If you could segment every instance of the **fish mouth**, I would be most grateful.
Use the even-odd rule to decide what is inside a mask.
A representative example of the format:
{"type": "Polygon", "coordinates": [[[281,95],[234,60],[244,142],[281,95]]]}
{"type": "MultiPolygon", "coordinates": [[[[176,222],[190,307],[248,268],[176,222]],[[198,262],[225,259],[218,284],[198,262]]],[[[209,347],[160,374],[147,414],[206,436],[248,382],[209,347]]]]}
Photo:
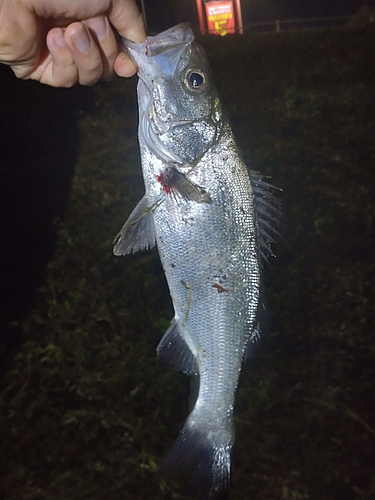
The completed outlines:
{"type": "Polygon", "coordinates": [[[163,52],[171,49],[180,45],[186,45],[194,40],[194,36],[193,32],[189,23],[182,23],[165,31],[155,36],[148,37],[146,43],[146,54],[149,58],[157,55],[163,52]]]}
{"type": "Polygon", "coordinates": [[[124,39],[122,40],[125,46],[129,51],[132,57],[136,59],[138,54],[148,57],[153,57],[166,51],[172,49],[181,45],[185,46],[193,41],[195,37],[191,27],[190,23],[182,23],[154,36],[148,36],[143,43],[137,43],[124,39]]]}

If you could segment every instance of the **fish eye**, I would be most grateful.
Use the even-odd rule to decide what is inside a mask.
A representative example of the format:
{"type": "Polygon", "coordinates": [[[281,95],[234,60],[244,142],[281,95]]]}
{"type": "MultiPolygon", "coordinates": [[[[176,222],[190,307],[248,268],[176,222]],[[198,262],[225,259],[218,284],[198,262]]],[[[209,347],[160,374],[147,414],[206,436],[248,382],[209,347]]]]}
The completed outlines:
{"type": "Polygon", "coordinates": [[[203,76],[200,73],[194,72],[189,75],[189,84],[193,87],[198,87],[203,84],[204,80],[203,76]]]}
{"type": "Polygon", "coordinates": [[[186,73],[185,80],[185,85],[191,90],[201,90],[206,87],[206,79],[205,75],[201,70],[197,69],[192,69],[194,70],[190,70],[186,73]]]}

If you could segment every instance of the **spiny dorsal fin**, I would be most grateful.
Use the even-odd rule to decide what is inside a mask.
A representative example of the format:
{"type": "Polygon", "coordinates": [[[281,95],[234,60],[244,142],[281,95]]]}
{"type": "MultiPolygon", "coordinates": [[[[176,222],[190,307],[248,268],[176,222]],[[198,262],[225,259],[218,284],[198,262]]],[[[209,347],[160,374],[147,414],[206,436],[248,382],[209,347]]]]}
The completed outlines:
{"type": "Polygon", "coordinates": [[[274,194],[274,190],[282,190],[264,180],[264,176],[254,171],[250,171],[250,177],[253,188],[254,196],[254,204],[256,215],[256,219],[257,233],[261,267],[263,269],[270,256],[275,256],[271,245],[283,238],[279,231],[282,217],[280,200],[274,194]]]}

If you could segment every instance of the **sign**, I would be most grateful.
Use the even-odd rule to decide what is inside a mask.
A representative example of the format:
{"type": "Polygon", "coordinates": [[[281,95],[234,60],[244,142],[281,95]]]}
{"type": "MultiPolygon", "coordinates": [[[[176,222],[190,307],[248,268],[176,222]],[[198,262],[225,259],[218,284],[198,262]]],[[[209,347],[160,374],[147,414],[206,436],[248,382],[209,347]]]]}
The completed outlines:
{"type": "Polygon", "coordinates": [[[210,1],[205,3],[206,9],[208,28],[209,33],[218,35],[223,36],[227,34],[231,34],[235,33],[235,22],[233,0],[220,0],[218,1],[210,1]]]}

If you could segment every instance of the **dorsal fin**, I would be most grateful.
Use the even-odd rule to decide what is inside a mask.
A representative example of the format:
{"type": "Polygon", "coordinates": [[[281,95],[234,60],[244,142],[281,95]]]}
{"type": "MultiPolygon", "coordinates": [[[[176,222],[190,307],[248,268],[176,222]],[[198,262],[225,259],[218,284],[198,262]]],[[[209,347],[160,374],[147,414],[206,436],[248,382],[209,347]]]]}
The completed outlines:
{"type": "Polygon", "coordinates": [[[262,282],[260,285],[259,300],[258,304],[255,324],[247,343],[244,359],[245,363],[249,361],[254,355],[254,353],[259,346],[259,342],[266,337],[269,333],[271,328],[272,322],[271,314],[268,305],[264,284],[262,282]]]}
{"type": "Polygon", "coordinates": [[[282,225],[281,221],[282,217],[281,210],[281,202],[274,194],[275,190],[281,191],[281,189],[264,180],[264,176],[254,171],[250,171],[250,177],[253,188],[254,198],[254,204],[256,216],[256,222],[258,243],[260,255],[260,262],[262,270],[270,257],[275,255],[272,249],[272,244],[282,239],[282,235],[280,234],[279,230],[282,225]]]}

